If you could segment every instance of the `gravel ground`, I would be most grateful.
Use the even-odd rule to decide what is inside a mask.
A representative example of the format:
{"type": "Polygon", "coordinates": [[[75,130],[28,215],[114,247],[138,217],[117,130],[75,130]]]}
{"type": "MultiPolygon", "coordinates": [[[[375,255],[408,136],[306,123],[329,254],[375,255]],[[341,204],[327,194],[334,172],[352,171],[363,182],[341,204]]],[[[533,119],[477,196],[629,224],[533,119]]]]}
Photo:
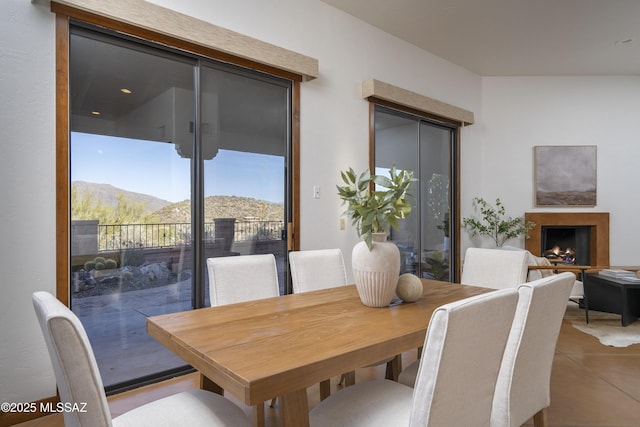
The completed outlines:
{"type": "Polygon", "coordinates": [[[176,283],[178,281],[184,281],[190,277],[189,273],[182,272],[179,277],[175,272],[171,271],[165,263],[146,263],[138,267],[127,267],[109,270],[94,270],[87,272],[83,270],[73,273],[73,298],[80,298],[140,290],[158,287],[176,283]]]}

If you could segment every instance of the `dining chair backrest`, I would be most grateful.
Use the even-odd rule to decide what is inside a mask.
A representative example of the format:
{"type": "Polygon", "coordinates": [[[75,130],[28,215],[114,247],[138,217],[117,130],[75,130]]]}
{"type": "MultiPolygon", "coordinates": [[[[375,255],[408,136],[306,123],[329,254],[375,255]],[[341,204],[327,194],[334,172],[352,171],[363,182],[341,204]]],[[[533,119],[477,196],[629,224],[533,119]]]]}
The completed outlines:
{"type": "Polygon", "coordinates": [[[306,292],[311,291],[347,285],[347,276],[343,256],[340,249],[324,249],[320,250],[293,251],[289,253],[289,258],[293,289],[294,293],[306,292]]]}
{"type": "MultiPolygon", "coordinates": [[[[558,273],[552,268],[555,267],[547,257],[538,257],[531,254],[527,251],[529,254],[529,266],[548,267],[547,269],[530,269],[527,279],[528,282],[532,282],[541,278],[551,276],[558,273]]],[[[569,298],[575,302],[584,299],[584,283],[576,277],[569,298]]],[[[585,315],[588,324],[588,311],[585,305],[585,315]]],[[[581,271],[580,266],[575,266],[576,270],[573,272],[581,271]]],[[[580,274],[580,279],[583,279],[582,274],[580,274]]]]}
{"type": "Polygon", "coordinates": [[[41,328],[53,367],[59,392],[61,402],[79,402],[86,403],[87,411],[63,411],[65,427],[71,427],[92,426],[101,427],[112,425],[110,413],[97,363],[85,330],[77,316],[51,294],[47,292],[35,292],[32,296],[33,305],[41,328]]]}
{"type": "Polygon", "coordinates": [[[473,426],[489,425],[493,398],[493,392],[505,347],[516,309],[518,294],[515,288],[496,291],[441,306],[435,310],[429,323],[415,385],[409,426],[444,426],[448,425],[473,426]]]}
{"type": "Polygon", "coordinates": [[[112,419],[98,366],[85,329],[76,315],[49,292],[34,292],[32,298],[33,304],[53,366],[61,402],[67,405],[72,404],[80,410],[63,411],[64,425],[68,427],[146,427],[183,425],[194,427],[232,426],[237,427],[251,425],[245,413],[234,403],[220,395],[200,389],[189,390],[170,395],[134,408],[112,419]]]}
{"type": "MultiPolygon", "coordinates": [[[[527,276],[527,283],[557,274],[557,270],[548,257],[541,256],[539,257],[534,255],[527,251],[528,260],[528,265],[531,267],[548,267],[544,269],[530,269],[527,276]]],[[[577,277],[571,292],[571,298],[584,298],[583,284],[577,277]]],[[[573,270],[574,274],[579,270],[580,266],[576,266],[576,270],[573,270]]]]}
{"type": "Polygon", "coordinates": [[[235,256],[208,258],[207,263],[209,278],[209,286],[211,306],[218,306],[279,296],[278,276],[275,258],[273,254],[262,254],[258,255],[235,256]]]}
{"type": "Polygon", "coordinates": [[[465,255],[462,271],[461,284],[491,288],[495,289],[514,288],[527,281],[528,267],[527,255],[526,251],[518,251],[497,249],[479,248],[468,248],[465,255]]]}
{"type": "Polygon", "coordinates": [[[576,277],[572,272],[564,272],[518,286],[519,300],[512,328],[505,351],[495,391],[491,421],[492,427],[502,427],[519,426],[550,404],[550,377],[557,340],[570,293],[576,277]]]}

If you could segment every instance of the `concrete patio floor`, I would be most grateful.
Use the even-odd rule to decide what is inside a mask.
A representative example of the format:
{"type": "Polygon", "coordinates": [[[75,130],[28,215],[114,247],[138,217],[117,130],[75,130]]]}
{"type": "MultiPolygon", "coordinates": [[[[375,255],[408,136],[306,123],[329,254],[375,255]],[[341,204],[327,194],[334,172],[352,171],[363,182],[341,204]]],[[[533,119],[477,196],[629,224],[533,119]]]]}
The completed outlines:
{"type": "MultiPolygon", "coordinates": [[[[186,311],[191,309],[191,279],[173,284],[140,290],[79,298],[72,298],[72,310],[80,319],[89,337],[105,387],[111,386],[179,367],[186,366],[184,361],[146,334],[146,318],[157,315],[186,311]]],[[[283,257],[276,256],[281,295],[283,290],[285,266],[283,257]]],[[[209,304],[208,278],[205,277],[205,303],[209,304]]]]}
{"type": "Polygon", "coordinates": [[[72,300],[72,310],[80,319],[88,334],[104,383],[106,387],[126,381],[185,365],[183,361],[146,334],[146,318],[150,316],[191,310],[191,285],[190,280],[177,283],[148,289],[107,295],[78,298],[72,300]]]}

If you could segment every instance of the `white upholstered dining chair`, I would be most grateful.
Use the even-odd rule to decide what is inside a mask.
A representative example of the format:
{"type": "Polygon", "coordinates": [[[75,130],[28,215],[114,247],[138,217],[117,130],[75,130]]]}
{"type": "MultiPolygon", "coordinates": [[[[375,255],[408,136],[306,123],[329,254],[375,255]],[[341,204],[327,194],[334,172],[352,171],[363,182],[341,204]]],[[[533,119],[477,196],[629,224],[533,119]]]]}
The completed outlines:
{"type": "Polygon", "coordinates": [[[294,251],[289,253],[290,268],[291,272],[293,292],[298,293],[330,288],[347,285],[347,274],[341,249],[320,249],[316,250],[294,251]]]}
{"type": "MultiPolygon", "coordinates": [[[[526,251],[520,251],[471,247],[466,250],[461,279],[461,284],[494,289],[514,289],[521,284],[527,282],[528,267],[526,251]]],[[[401,370],[397,380],[402,384],[413,387],[415,383],[420,361],[418,360],[401,370]]]]}
{"type": "Polygon", "coordinates": [[[200,426],[251,426],[249,419],[238,406],[221,396],[204,390],[193,390],[169,396],[136,408],[112,419],[98,367],[86,331],[75,314],[48,292],[35,292],[32,296],[33,305],[42,331],[54,370],[61,402],[78,405],[79,411],[65,411],[63,414],[65,427],[113,427],[200,426]]]}
{"type": "MultiPolygon", "coordinates": [[[[569,268],[574,272],[575,278],[570,295],[568,299],[579,306],[582,304],[584,305],[586,323],[589,323],[588,301],[586,299],[584,291],[583,276],[587,266],[571,265],[565,265],[564,268],[569,268]]],[[[538,257],[527,251],[529,262],[529,270],[527,280],[529,282],[557,274],[558,269],[557,266],[553,265],[549,259],[545,257],[538,257]]]]}
{"type": "Polygon", "coordinates": [[[444,305],[435,310],[429,323],[415,389],[389,380],[377,380],[360,383],[337,392],[310,410],[310,425],[319,427],[334,426],[437,426],[472,426],[489,425],[494,389],[502,357],[515,313],[518,296],[516,289],[504,289],[444,305]]]}
{"type": "MultiPolygon", "coordinates": [[[[549,276],[530,282],[518,286],[519,299],[517,309],[503,358],[500,371],[496,385],[491,418],[491,427],[513,427],[520,426],[533,416],[535,427],[546,427],[546,409],[550,403],[550,378],[555,349],[567,301],[574,285],[575,274],[568,272],[549,276]]],[[[400,374],[399,383],[410,386],[415,384],[419,362],[415,362],[400,374]]]]}
{"type": "MultiPolygon", "coordinates": [[[[517,286],[523,283],[533,281],[545,277],[557,274],[551,262],[546,257],[537,257],[527,250],[515,247],[506,246],[498,249],[476,248],[470,248],[466,251],[462,274],[461,283],[465,284],[492,288],[496,289],[517,286]]],[[[583,282],[574,275],[574,283],[568,300],[578,303],[585,298],[583,282]]],[[[584,267],[576,266],[564,266],[564,268],[570,267],[575,272],[582,272],[584,267]]],[[[586,322],[589,323],[588,306],[586,300],[584,304],[586,322]]]]}
{"type": "Polygon", "coordinates": [[[207,263],[209,279],[209,286],[211,306],[218,306],[279,296],[278,276],[275,258],[273,254],[260,254],[256,255],[234,256],[208,258],[207,263]]]}
{"type": "Polygon", "coordinates": [[[576,276],[569,272],[564,272],[518,286],[519,301],[511,332],[507,344],[496,386],[491,419],[491,427],[513,427],[520,426],[533,416],[535,427],[546,427],[546,409],[550,403],[550,379],[555,349],[565,310],[576,276]]]}
{"type": "Polygon", "coordinates": [[[492,289],[513,288],[527,281],[528,267],[528,260],[526,251],[519,251],[498,249],[478,248],[471,248],[466,249],[462,272],[461,283],[467,285],[494,288],[492,289]]]}
{"type": "MultiPolygon", "coordinates": [[[[209,289],[211,306],[218,306],[279,296],[278,273],[274,254],[258,254],[253,255],[234,256],[207,258],[209,289]]],[[[264,425],[264,406],[260,405],[255,407],[258,425],[264,425]]],[[[275,404],[275,396],[272,401],[271,406],[275,404]]]]}

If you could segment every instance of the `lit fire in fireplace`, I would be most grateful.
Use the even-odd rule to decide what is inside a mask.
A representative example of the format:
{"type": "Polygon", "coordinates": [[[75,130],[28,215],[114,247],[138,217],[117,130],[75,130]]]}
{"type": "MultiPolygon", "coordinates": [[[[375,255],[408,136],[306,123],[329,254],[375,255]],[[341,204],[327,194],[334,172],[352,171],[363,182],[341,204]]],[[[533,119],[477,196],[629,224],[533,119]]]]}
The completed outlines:
{"type": "Polygon", "coordinates": [[[574,248],[561,249],[557,244],[550,249],[546,250],[543,255],[547,258],[552,262],[561,262],[567,264],[575,264],[576,258],[576,252],[574,248]]]}

